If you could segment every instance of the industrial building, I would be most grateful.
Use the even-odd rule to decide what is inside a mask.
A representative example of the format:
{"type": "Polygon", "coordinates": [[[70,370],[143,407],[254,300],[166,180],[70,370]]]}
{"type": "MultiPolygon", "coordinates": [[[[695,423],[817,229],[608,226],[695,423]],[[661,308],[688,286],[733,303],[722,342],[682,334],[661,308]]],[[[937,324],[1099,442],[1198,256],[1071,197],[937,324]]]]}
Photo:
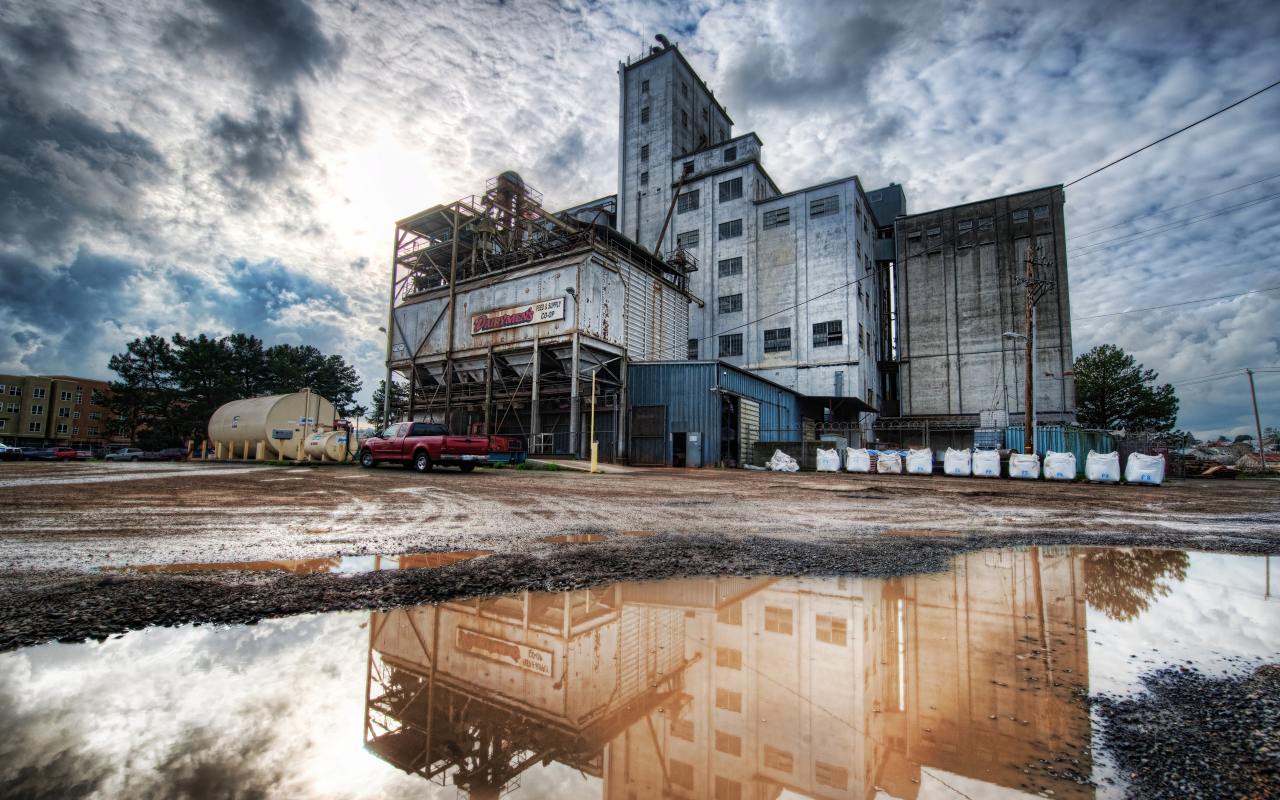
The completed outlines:
{"type": "MultiPolygon", "coordinates": [[[[1088,641],[1060,633],[1087,628],[1084,553],[1063,548],[962,554],[951,571],[901,579],[724,578],[652,582],[468,600],[370,614],[364,737],[366,750],[402,770],[458,790],[459,797],[496,798],[516,790],[525,771],[557,762],[602,781],[604,798],[771,798],[783,795],[815,798],[926,797],[930,782],[963,782],[983,795],[1027,785],[1026,765],[1091,740],[1091,716],[1074,696],[1089,680],[1088,641]],[[970,664],[973,672],[938,667],[970,664]]],[[[1052,764],[1056,797],[1093,798],[1091,759],[1081,752],[1075,762],[1052,764]]]]}
{"type": "Polygon", "coordinates": [[[895,183],[867,192],[856,175],[789,192],[781,190],[762,165],[763,142],[753,133],[734,135],[729,114],[675,45],[658,36],[662,46],[619,65],[618,193],[552,213],[542,208],[541,195],[512,171],[489,181],[485,194],[436,207],[396,223],[389,319],[388,366],[412,387],[400,414],[446,422],[454,429],[525,435],[534,454],[583,454],[591,448],[583,420],[595,380],[595,436],[602,460],[636,463],[678,466],[759,464],[744,435],[761,442],[812,441],[833,435],[853,446],[884,442],[900,445],[973,446],[975,427],[1021,421],[1025,360],[1014,334],[1022,334],[1024,250],[1035,249],[1036,280],[1056,281],[1038,305],[1037,357],[1037,414],[1043,419],[1074,423],[1074,392],[1061,186],[910,216],[904,187],[895,183]],[[752,426],[752,405],[769,397],[788,410],[752,426]],[[637,367],[647,371],[642,389],[627,373],[637,367]],[[628,428],[640,406],[639,433],[628,428]],[[726,390],[721,377],[747,390],[726,390]]]}

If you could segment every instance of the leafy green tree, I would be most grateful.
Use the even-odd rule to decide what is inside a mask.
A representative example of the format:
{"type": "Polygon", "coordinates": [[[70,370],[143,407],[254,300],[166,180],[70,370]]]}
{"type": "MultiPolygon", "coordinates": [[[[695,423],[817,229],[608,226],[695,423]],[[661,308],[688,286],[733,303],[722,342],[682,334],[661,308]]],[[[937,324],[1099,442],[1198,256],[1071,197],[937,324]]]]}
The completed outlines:
{"type": "Polygon", "coordinates": [[[1254,438],[1251,434],[1239,434],[1234,439],[1234,443],[1239,443],[1252,442],[1254,438]]]}
{"type": "MultiPolygon", "coordinates": [[[[384,416],[385,387],[387,381],[381,380],[372,395],[372,408],[368,417],[373,423],[376,430],[381,431],[388,424],[384,416]]],[[[393,408],[398,404],[407,402],[408,396],[407,385],[392,381],[392,404],[393,408]]],[[[393,411],[392,417],[396,416],[393,411]]]]}
{"type": "Polygon", "coordinates": [[[152,335],[142,339],[136,339],[128,344],[125,352],[113,355],[108,365],[121,379],[109,383],[109,395],[104,406],[117,420],[120,429],[128,434],[132,444],[154,444],[158,441],[176,445],[181,439],[182,411],[175,405],[183,389],[176,376],[177,359],[168,342],[163,337],[152,335]]]}
{"type": "Polygon", "coordinates": [[[1176,421],[1179,402],[1170,384],[1153,386],[1159,375],[1154,370],[1146,369],[1116,345],[1101,345],[1076,358],[1074,367],[1078,418],[1085,425],[1092,428],[1164,431],[1172,429],[1176,421]]]}
{"type": "Polygon", "coordinates": [[[266,386],[269,394],[281,394],[299,391],[305,387],[331,401],[340,416],[346,416],[354,405],[354,398],[363,386],[354,368],[346,364],[342,358],[336,355],[324,356],[317,348],[308,345],[296,346],[281,344],[265,350],[266,386]]]}

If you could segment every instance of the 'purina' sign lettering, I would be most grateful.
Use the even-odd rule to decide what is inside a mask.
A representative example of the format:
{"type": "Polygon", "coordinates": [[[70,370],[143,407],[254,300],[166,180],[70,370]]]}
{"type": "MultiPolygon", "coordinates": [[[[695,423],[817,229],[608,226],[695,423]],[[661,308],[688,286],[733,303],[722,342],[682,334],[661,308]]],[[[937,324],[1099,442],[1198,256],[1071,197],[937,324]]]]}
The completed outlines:
{"type": "Polygon", "coordinates": [[[565,315],[565,298],[561,297],[528,305],[474,314],[471,321],[473,335],[482,334],[504,329],[564,319],[565,315]]]}
{"type": "Polygon", "coordinates": [[[553,672],[553,653],[510,642],[459,627],[456,631],[456,648],[460,651],[477,655],[550,677],[553,672]]]}

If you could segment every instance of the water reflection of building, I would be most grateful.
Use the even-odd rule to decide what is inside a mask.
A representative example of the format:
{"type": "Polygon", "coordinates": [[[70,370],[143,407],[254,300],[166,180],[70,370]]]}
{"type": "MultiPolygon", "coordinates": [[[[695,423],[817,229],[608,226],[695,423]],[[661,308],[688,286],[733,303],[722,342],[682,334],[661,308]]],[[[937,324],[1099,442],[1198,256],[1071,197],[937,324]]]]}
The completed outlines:
{"type": "MultiPolygon", "coordinates": [[[[1015,789],[1051,787],[1058,797],[1092,796],[1092,789],[1023,772],[1030,765],[1089,743],[1089,714],[1070,697],[1072,684],[1087,684],[1084,598],[1080,559],[1065,552],[1034,548],[960,555],[950,572],[899,579],[737,579],[628,584],[603,589],[501,598],[380,613],[372,615],[366,746],[397,767],[466,789],[474,797],[495,797],[516,787],[523,769],[555,760],[603,779],[605,798],[625,800],[660,797],[771,800],[785,791],[814,798],[869,798],[880,788],[898,798],[915,798],[924,779],[959,776],[1015,789]]],[[[1089,775],[1088,759],[1077,755],[1076,772],[1089,775]]]]}

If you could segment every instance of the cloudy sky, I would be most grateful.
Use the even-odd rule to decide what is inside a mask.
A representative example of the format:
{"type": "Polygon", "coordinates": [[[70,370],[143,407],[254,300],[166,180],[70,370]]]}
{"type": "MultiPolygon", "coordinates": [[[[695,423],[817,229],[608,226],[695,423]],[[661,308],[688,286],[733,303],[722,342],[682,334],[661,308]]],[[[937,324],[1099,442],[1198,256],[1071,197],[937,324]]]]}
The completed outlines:
{"type": "MultiPolygon", "coordinates": [[[[420,209],[480,190],[486,178],[514,167],[556,207],[611,194],[616,187],[617,61],[645,53],[654,33],[667,32],[726,104],[740,134],[755,129],[765,143],[765,165],[785,191],[856,173],[867,188],[902,182],[913,212],[1070,180],[1280,79],[1280,5],[1269,2],[1060,3],[906,2],[482,3],[376,2],[317,0],[155,0],[0,2],[0,373],[64,373],[109,379],[107,359],[138,335],[242,332],[341,354],[360,369],[368,392],[380,376],[392,221],[420,209]]],[[[1066,205],[1076,354],[1100,343],[1117,343],[1173,382],[1245,367],[1280,367],[1280,291],[1145,313],[1098,315],[1280,286],[1276,253],[1280,184],[1280,87],[1069,190],[1066,205]]],[[[1243,373],[1225,380],[1182,386],[1179,426],[1200,433],[1244,433],[1254,427],[1243,373]]],[[[1280,372],[1258,377],[1264,425],[1280,425],[1280,372]]]]}

